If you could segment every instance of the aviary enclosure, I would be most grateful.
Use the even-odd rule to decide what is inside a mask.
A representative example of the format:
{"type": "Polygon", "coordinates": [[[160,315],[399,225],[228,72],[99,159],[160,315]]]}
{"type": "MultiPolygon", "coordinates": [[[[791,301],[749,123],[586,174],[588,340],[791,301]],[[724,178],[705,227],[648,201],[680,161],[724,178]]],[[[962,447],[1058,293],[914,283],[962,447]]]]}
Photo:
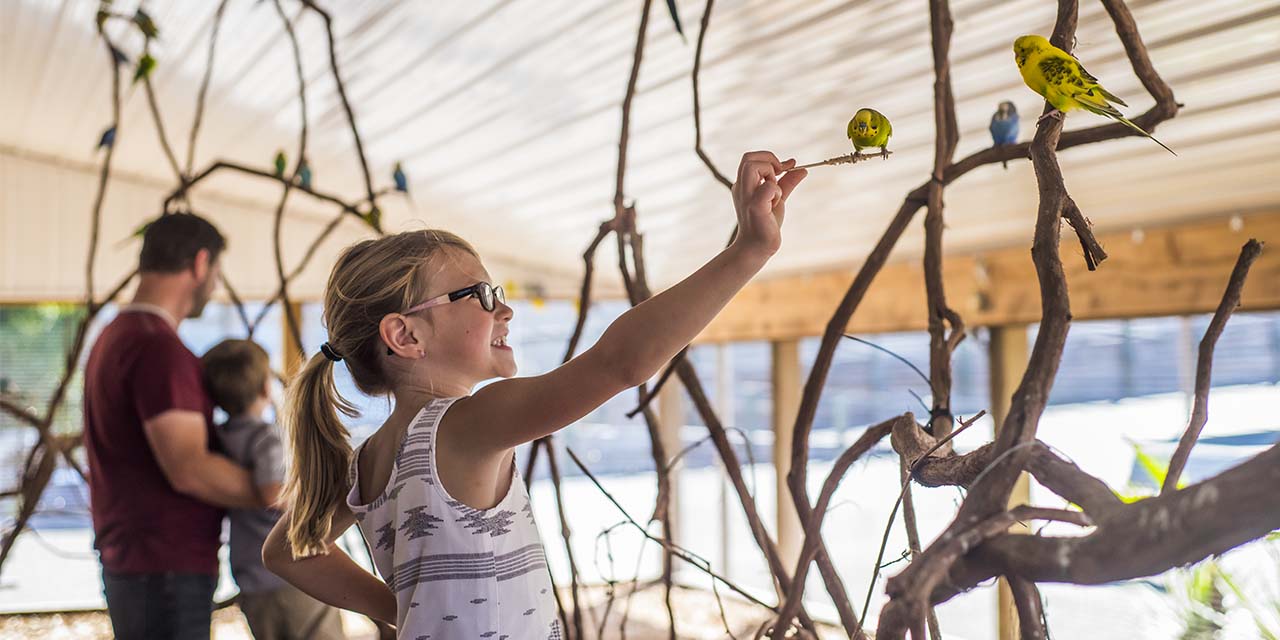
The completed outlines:
{"type": "MultiPolygon", "coordinates": [[[[1115,122],[1063,134],[1061,119],[1042,118],[1032,141],[986,149],[955,160],[958,136],[949,57],[953,25],[948,0],[928,0],[932,43],[935,150],[932,172],[909,193],[857,273],[828,323],[795,420],[788,485],[805,533],[799,564],[787,566],[768,534],[742,476],[741,464],[690,360],[679,355],[654,383],[637,388],[639,407],[650,434],[658,494],[647,523],[627,520],[663,548],[662,578],[672,639],[680,634],[671,606],[673,564],[684,561],[711,575],[714,583],[771,612],[756,637],[815,637],[818,629],[801,601],[808,573],[815,567],[836,607],[848,638],[941,638],[932,607],[997,576],[1008,581],[1025,640],[1049,637],[1037,582],[1092,584],[1150,575],[1221,553],[1280,528],[1280,444],[1214,477],[1179,489],[1178,478],[1207,418],[1213,347],[1241,296],[1241,288],[1262,245],[1253,239],[1244,245],[1200,346],[1193,409],[1159,495],[1131,503],[1037,439],[1037,425],[1052,387],[1072,318],[1060,248],[1063,221],[1073,231],[1089,268],[1104,275],[1106,254],[1071,195],[1057,161],[1058,152],[1135,134],[1115,122]],[[981,165],[1027,159],[1033,164],[1039,200],[1030,255],[1040,285],[1041,322],[1028,365],[993,442],[960,456],[949,440],[975,422],[950,413],[951,354],[965,337],[964,319],[948,305],[941,272],[946,187],[981,165]],[[839,456],[816,498],[806,490],[809,434],[836,349],[853,314],[905,229],[924,208],[924,277],[928,300],[930,406],[927,416],[886,416],[839,456]],[[657,416],[647,404],[673,378],[684,387],[706,426],[775,583],[776,601],[764,601],[717,575],[713,566],[645,527],[657,523],[670,530],[670,466],[675,453],[663,449],[657,416]],[[822,526],[834,492],[853,462],[887,437],[900,458],[902,483],[899,499],[911,549],[909,562],[885,582],[888,599],[873,630],[864,626],[868,612],[857,596],[872,577],[839,573],[828,556],[822,526]],[[911,494],[912,485],[963,487],[964,498],[945,532],[925,547],[916,530],[911,494]],[[1015,481],[1025,471],[1075,508],[1008,507],[1015,481]],[[1011,525],[1034,520],[1067,522],[1083,528],[1077,537],[1052,537],[1011,530],[1011,525]]],[[[40,433],[26,457],[19,485],[0,494],[20,499],[16,522],[0,543],[0,566],[6,560],[59,463],[85,475],[74,451],[82,444],[80,434],[54,434],[51,425],[67,394],[91,322],[131,281],[136,272],[101,293],[93,278],[102,203],[111,182],[113,141],[131,132],[118,130],[122,91],[130,80],[142,88],[175,186],[161,205],[164,212],[193,210],[198,185],[211,174],[227,173],[278,184],[281,192],[271,220],[278,290],[255,318],[248,316],[231,282],[223,282],[250,336],[274,303],[282,303],[294,344],[302,343],[288,288],[344,216],[354,216],[382,234],[379,200],[397,187],[376,187],[368,168],[360,133],[339,69],[331,15],[311,0],[272,0],[297,66],[300,132],[290,168],[255,167],[220,159],[198,169],[193,165],[209,80],[216,57],[225,0],[219,4],[208,45],[204,74],[181,163],[157,106],[150,75],[158,62],[149,49],[161,30],[145,12],[118,14],[107,0],[97,15],[104,72],[111,76],[113,123],[103,135],[103,152],[86,263],[85,311],[60,381],[41,414],[0,396],[0,408],[40,433]],[[329,67],[341,98],[365,192],[349,197],[312,189],[306,164],[309,119],[301,57],[293,23],[309,12],[323,20],[328,35],[329,67]],[[335,215],[296,265],[285,266],[281,251],[290,197],[314,198],[332,204],[335,215]],[[141,50],[127,52],[102,29],[112,20],[132,24],[141,35],[141,50]]],[[[652,295],[645,273],[644,244],[626,188],[630,111],[644,54],[652,0],[643,0],[621,117],[613,207],[586,248],[577,322],[564,354],[566,361],[575,354],[591,305],[595,250],[612,235],[621,258],[617,266],[633,306],[652,295]]],[[[1180,105],[1149,59],[1137,25],[1123,0],[1102,0],[1135,73],[1156,104],[1133,121],[1147,131],[1177,115],[1180,105]]],[[[691,77],[694,121],[693,148],[712,179],[729,188],[732,184],[703,150],[698,85],[703,46],[712,22],[714,0],[707,0],[698,31],[691,77]]],[[[600,637],[607,631],[613,595],[595,629],[584,624],[577,567],[570,551],[571,584],[562,589],[560,616],[572,639],[600,637]]],[[[533,444],[527,478],[539,456],[546,456],[557,496],[563,540],[570,536],[556,450],[545,440],[533,444]]],[[[1073,48],[1078,6],[1076,0],[1059,0],[1051,43],[1069,52],[1073,48]]],[[[675,28],[683,33],[675,2],[666,3],[675,28]]]]}

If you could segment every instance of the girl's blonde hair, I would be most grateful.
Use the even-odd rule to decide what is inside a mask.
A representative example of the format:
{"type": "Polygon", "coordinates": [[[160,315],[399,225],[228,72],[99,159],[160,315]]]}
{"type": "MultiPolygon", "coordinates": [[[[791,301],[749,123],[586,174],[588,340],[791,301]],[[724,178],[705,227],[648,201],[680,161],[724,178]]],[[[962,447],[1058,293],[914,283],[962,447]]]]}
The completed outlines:
{"type": "MultiPolygon", "coordinates": [[[[345,249],[336,262],[326,286],[322,312],[330,349],[345,362],[358,389],[367,395],[385,395],[391,391],[391,382],[381,364],[380,351],[387,349],[379,334],[379,324],[383,316],[406,309],[426,298],[429,276],[425,267],[429,259],[448,248],[477,255],[471,245],[453,233],[424,229],[363,241],[345,249]]],[[[358,409],[336,391],[333,372],[334,361],[317,352],[287,387],[282,420],[291,445],[292,461],[285,488],[291,507],[288,537],[294,559],[327,553],[325,541],[330,534],[333,513],[351,486],[348,471],[352,455],[349,433],[338,417],[337,410],[351,417],[358,416],[358,409]]]]}

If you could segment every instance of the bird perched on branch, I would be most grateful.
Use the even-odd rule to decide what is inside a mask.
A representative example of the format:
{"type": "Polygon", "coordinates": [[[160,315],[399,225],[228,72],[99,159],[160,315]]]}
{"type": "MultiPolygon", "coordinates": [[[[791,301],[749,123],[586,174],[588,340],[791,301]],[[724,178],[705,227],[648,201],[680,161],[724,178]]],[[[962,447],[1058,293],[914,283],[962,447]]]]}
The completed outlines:
{"type": "Polygon", "coordinates": [[[114,144],[116,133],[116,126],[113,124],[101,134],[97,149],[109,148],[113,146],[114,144]]]}
{"type": "Polygon", "coordinates": [[[408,184],[406,175],[403,170],[402,166],[400,162],[396,162],[393,169],[393,179],[396,190],[401,192],[408,193],[408,184]]]}
{"type": "Polygon", "coordinates": [[[286,155],[283,150],[279,150],[274,158],[274,164],[275,176],[278,178],[283,178],[285,174],[287,163],[286,155]]]}
{"type": "MultiPolygon", "coordinates": [[[[990,122],[989,128],[993,141],[993,146],[997,147],[1016,144],[1019,124],[1019,117],[1015,105],[1010,101],[1004,101],[999,104],[997,111],[993,115],[990,122]]],[[[1007,170],[1007,159],[1001,163],[1007,170]]]]}
{"type": "Polygon", "coordinates": [[[874,109],[863,108],[858,110],[848,124],[847,135],[855,147],[855,156],[860,156],[863,148],[879,147],[881,151],[881,157],[887,159],[888,155],[887,145],[892,133],[892,127],[887,117],[874,109]]]}
{"type": "Polygon", "coordinates": [[[1097,78],[1088,73],[1076,59],[1040,35],[1024,35],[1015,40],[1013,46],[1015,61],[1027,86],[1045,98],[1055,109],[1039,118],[1052,117],[1062,118],[1067,110],[1084,109],[1099,115],[1105,116],[1123,124],[1160,145],[1171,153],[1177,154],[1168,147],[1122,115],[1111,103],[1128,106],[1124,101],[1101,86],[1097,78]]]}
{"type": "Polygon", "coordinates": [[[312,171],[308,163],[305,158],[302,158],[298,169],[300,184],[300,186],[304,189],[310,190],[312,182],[312,171]]]}
{"type": "Polygon", "coordinates": [[[157,61],[148,53],[144,53],[138,60],[132,82],[134,84],[149,77],[156,67],[157,61]]]}
{"type": "Polygon", "coordinates": [[[132,19],[146,39],[158,39],[158,29],[154,21],[144,9],[139,7],[136,11],[132,19]]]}

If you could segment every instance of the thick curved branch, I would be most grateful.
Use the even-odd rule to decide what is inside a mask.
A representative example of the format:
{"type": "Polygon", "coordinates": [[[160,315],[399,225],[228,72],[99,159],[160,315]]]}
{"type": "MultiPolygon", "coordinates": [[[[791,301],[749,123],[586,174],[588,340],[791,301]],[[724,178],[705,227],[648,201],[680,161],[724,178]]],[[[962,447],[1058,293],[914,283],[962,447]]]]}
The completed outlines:
{"type": "Polygon", "coordinates": [[[1037,582],[1063,582],[1077,584],[1099,584],[1154,575],[1177,566],[1191,564],[1259,538],[1280,527],[1280,493],[1273,488],[1280,485],[1280,445],[1274,445],[1262,453],[1210,479],[1182,489],[1121,506],[1086,537],[1063,538],[1007,534],[992,539],[952,567],[946,583],[937,587],[931,596],[934,603],[942,602],[998,574],[1015,575],[1037,582]]]}
{"type": "Polygon", "coordinates": [[[928,305],[928,331],[930,338],[930,383],[932,404],[929,421],[930,432],[942,438],[951,432],[953,421],[950,406],[952,380],[951,363],[951,345],[960,343],[958,336],[963,336],[962,323],[958,324],[959,315],[948,307],[942,274],[944,217],[942,173],[952,160],[959,136],[955,112],[955,102],[951,84],[949,54],[953,24],[948,0],[929,0],[934,76],[933,92],[934,98],[935,147],[933,172],[928,188],[925,228],[924,277],[928,305]],[[946,328],[947,321],[952,320],[952,339],[948,338],[946,328]]]}
{"type": "Polygon", "coordinates": [[[1020,640],[1048,640],[1048,633],[1043,606],[1039,590],[1034,582],[1015,576],[1009,576],[1008,582],[1018,616],[1020,632],[1020,640]]]}
{"type": "MultiPolygon", "coordinates": [[[[1068,196],[1056,155],[1056,149],[1063,122],[1056,118],[1045,118],[1040,124],[1032,144],[1031,154],[1039,192],[1039,204],[1031,253],[1041,292],[1041,321],[1024,376],[1010,401],[1010,406],[997,437],[993,453],[996,461],[974,485],[948,531],[966,528],[1004,509],[1009,496],[1028,455],[1026,450],[1013,450],[1016,446],[1033,440],[1062,356],[1071,317],[1066,281],[1059,253],[1060,220],[1068,196]]],[[[1069,52],[1077,21],[1077,4],[1075,0],[1061,0],[1052,42],[1069,52]]]]}
{"type": "Polygon", "coordinates": [[[949,568],[978,545],[1006,531],[1017,522],[1029,520],[1047,520],[1067,522],[1081,526],[1090,526],[1093,522],[1080,512],[1040,508],[1022,505],[984,519],[965,529],[954,533],[946,532],[917,560],[900,573],[887,581],[886,590],[891,599],[882,612],[878,624],[876,640],[895,640],[904,637],[909,628],[913,639],[922,640],[925,636],[923,630],[924,610],[932,604],[930,596],[938,585],[946,582],[949,568]]]}

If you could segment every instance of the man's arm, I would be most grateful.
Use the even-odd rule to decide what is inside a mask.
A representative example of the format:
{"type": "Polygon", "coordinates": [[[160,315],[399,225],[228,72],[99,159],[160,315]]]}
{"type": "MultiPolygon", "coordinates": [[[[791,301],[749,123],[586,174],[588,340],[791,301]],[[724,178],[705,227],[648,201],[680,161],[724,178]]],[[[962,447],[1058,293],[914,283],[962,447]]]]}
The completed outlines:
{"type": "Polygon", "coordinates": [[[173,409],[161,413],[143,422],[147,439],[164,475],[175,490],[209,503],[228,508],[262,508],[264,503],[253,483],[249,472],[226,458],[209,450],[204,416],[199,412],[173,409]]]}

